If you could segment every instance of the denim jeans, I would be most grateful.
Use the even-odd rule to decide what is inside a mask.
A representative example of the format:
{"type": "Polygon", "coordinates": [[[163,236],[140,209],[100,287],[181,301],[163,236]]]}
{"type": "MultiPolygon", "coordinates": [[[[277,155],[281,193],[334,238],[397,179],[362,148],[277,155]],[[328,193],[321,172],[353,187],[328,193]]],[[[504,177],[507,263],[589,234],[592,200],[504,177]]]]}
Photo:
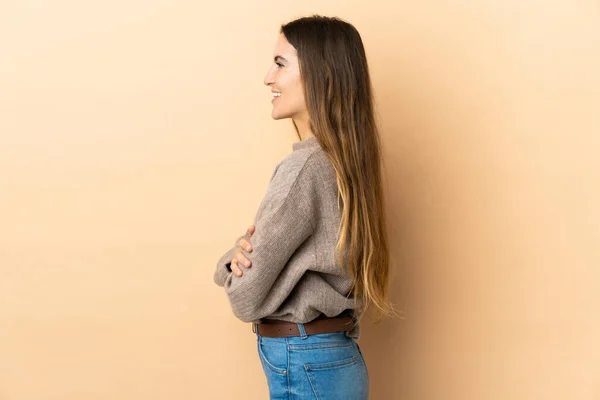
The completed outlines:
{"type": "Polygon", "coordinates": [[[369,386],[369,379],[367,367],[358,344],[353,338],[346,336],[346,332],[336,332],[307,335],[303,324],[299,323],[300,336],[281,337],[275,338],[262,336],[257,333],[257,350],[268,384],[270,399],[301,400],[368,400],[369,386]]]}

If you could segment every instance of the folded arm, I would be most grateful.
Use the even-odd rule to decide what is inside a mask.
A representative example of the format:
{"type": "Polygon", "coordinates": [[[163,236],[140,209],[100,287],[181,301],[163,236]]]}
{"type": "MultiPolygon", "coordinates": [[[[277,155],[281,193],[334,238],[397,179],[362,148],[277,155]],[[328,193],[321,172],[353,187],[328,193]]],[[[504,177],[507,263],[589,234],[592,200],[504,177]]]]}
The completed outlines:
{"type": "MultiPolygon", "coordinates": [[[[248,322],[262,318],[268,314],[263,305],[276,280],[292,255],[313,233],[318,211],[314,179],[306,167],[288,171],[283,164],[278,173],[272,180],[265,196],[266,206],[261,214],[254,219],[255,230],[251,237],[252,253],[247,252],[237,245],[222,256],[217,267],[215,278],[217,284],[222,282],[231,304],[233,312],[240,320],[248,322]],[[227,270],[227,266],[238,248],[252,262],[252,268],[246,269],[240,278],[227,270]]],[[[238,241],[247,234],[237,239],[238,241]]]]}

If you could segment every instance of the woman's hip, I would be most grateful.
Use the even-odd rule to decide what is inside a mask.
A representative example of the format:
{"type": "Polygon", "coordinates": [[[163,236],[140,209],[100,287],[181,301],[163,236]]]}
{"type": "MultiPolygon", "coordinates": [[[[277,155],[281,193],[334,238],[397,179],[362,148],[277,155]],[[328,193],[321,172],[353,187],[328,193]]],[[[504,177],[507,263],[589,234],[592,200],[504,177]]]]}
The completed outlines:
{"type": "Polygon", "coordinates": [[[309,335],[304,337],[298,336],[272,338],[257,335],[257,348],[262,367],[267,379],[271,399],[305,399],[332,400],[336,399],[353,400],[361,400],[368,399],[369,381],[367,367],[358,344],[353,338],[346,336],[344,332],[334,332],[309,335]]]}

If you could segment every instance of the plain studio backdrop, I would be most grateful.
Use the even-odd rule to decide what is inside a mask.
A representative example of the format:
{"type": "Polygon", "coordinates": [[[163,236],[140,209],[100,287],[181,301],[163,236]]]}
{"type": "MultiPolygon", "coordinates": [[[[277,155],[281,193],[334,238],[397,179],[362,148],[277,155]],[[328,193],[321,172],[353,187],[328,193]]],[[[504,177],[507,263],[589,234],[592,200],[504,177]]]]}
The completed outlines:
{"type": "Polygon", "coordinates": [[[290,152],[295,136],[290,120],[272,121],[270,89],[263,85],[281,23],[315,13],[343,18],[356,25],[365,43],[382,131],[394,301],[407,314],[407,320],[388,320],[376,326],[365,319],[360,344],[369,367],[372,400],[600,400],[600,79],[600,4],[596,1],[311,1],[89,1],[1,0],[0,5],[0,400],[193,399],[266,399],[268,394],[251,327],[233,317],[225,292],[211,281],[216,261],[250,225],[275,165],[290,152]]]}

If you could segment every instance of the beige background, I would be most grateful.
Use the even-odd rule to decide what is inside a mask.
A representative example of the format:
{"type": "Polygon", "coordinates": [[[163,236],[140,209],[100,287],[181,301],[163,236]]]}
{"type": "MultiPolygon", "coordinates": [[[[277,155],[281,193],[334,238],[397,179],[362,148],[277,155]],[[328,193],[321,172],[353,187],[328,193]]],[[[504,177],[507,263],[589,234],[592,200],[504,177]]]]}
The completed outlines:
{"type": "Polygon", "coordinates": [[[290,121],[272,121],[269,89],[263,85],[280,23],[314,12],[346,18],[358,28],[367,48],[383,135],[391,246],[394,265],[393,297],[409,317],[376,325],[365,322],[360,343],[369,367],[373,399],[453,399],[600,400],[600,159],[600,7],[597,1],[567,1],[291,2],[80,1],[4,0],[0,3],[0,400],[185,399],[266,399],[267,390],[250,327],[233,317],[225,293],[211,281],[216,261],[251,223],[275,165],[289,152],[295,137],[290,121]]]}

